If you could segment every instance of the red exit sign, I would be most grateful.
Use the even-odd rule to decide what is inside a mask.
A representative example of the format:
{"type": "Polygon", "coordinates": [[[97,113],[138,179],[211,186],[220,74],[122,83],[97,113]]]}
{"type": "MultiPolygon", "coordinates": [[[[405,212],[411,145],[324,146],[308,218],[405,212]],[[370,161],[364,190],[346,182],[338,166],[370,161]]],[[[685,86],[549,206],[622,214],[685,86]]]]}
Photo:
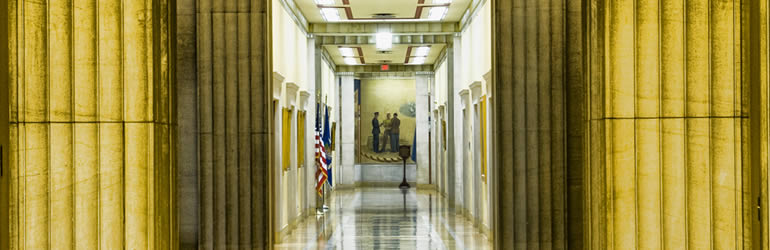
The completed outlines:
{"type": "Polygon", "coordinates": [[[381,70],[384,71],[388,71],[389,69],[389,65],[387,64],[382,64],[381,66],[381,70]]]}

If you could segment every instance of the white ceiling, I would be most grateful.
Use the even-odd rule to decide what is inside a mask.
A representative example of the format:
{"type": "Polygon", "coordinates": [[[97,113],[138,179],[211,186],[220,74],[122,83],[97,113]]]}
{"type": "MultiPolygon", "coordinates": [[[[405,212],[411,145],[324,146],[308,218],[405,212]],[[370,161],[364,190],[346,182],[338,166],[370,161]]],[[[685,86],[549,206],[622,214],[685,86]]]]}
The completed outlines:
{"type": "MultiPolygon", "coordinates": [[[[460,21],[473,0],[344,0],[287,0],[293,1],[309,23],[328,23],[321,14],[321,9],[336,9],[341,19],[338,23],[345,23],[376,22],[380,23],[397,22],[438,22],[428,18],[432,8],[449,8],[441,22],[455,23],[460,21]],[[386,14],[390,17],[382,17],[386,14]],[[317,3],[326,3],[321,5],[317,3]]],[[[392,48],[385,53],[377,50],[375,44],[352,45],[359,64],[377,65],[382,64],[413,64],[412,60],[407,58],[411,47],[411,56],[414,56],[416,48],[420,46],[430,46],[431,50],[423,64],[434,64],[446,45],[440,44],[394,44],[392,48]]],[[[325,45],[324,48],[336,65],[347,65],[339,51],[339,45],[325,45]]]]}
{"type": "MultiPolygon", "coordinates": [[[[410,58],[414,57],[416,48],[422,46],[430,46],[431,48],[424,64],[432,64],[437,60],[445,46],[444,44],[394,44],[393,47],[388,54],[378,53],[375,45],[371,44],[367,45],[360,45],[342,46],[343,47],[353,47],[356,56],[360,56],[360,52],[363,52],[363,62],[366,64],[372,64],[376,65],[383,64],[405,64],[408,52],[410,52],[410,47],[412,47],[410,55],[410,58]]],[[[331,59],[338,65],[346,65],[343,58],[338,49],[340,46],[334,45],[325,45],[324,47],[332,58],[331,59]]],[[[362,62],[359,58],[359,64],[362,62]]]]}
{"type": "MultiPolygon", "coordinates": [[[[341,22],[365,22],[388,21],[410,21],[414,22],[433,21],[427,19],[431,6],[436,6],[435,0],[333,0],[334,4],[330,5],[324,5],[324,7],[335,8],[340,12],[341,22]],[[377,14],[393,14],[394,18],[390,19],[374,18],[372,17],[377,14]]],[[[300,10],[310,23],[319,23],[326,22],[320,13],[320,7],[315,0],[294,0],[300,10]]],[[[452,0],[449,4],[449,10],[442,22],[458,22],[464,13],[469,7],[471,0],[452,0]]]]}

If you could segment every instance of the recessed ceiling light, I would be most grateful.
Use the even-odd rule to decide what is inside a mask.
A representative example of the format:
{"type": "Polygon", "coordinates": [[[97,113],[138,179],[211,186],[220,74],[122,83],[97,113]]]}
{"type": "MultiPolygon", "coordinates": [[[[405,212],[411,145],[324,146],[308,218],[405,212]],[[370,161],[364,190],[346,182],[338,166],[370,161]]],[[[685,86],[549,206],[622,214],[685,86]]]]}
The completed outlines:
{"type": "Polygon", "coordinates": [[[419,57],[424,57],[428,56],[430,49],[430,47],[424,46],[420,47],[418,47],[414,56],[419,57]]]}
{"type": "MultiPolygon", "coordinates": [[[[334,4],[334,0],[316,0],[316,3],[320,5],[330,5],[334,4]]],[[[447,1],[445,0],[437,0],[440,1],[447,1]]]]}
{"type": "Polygon", "coordinates": [[[446,14],[448,10],[448,8],[446,7],[432,7],[429,12],[428,20],[439,20],[443,19],[446,14]]]}
{"type": "Polygon", "coordinates": [[[424,64],[426,60],[426,57],[413,57],[411,60],[410,64],[424,64]]]}
{"type": "Polygon", "coordinates": [[[391,33],[387,32],[376,33],[376,48],[379,50],[387,50],[392,48],[393,36],[391,33]]]}
{"type": "Polygon", "coordinates": [[[345,57],[355,57],[354,52],[352,48],[342,47],[344,48],[339,48],[339,50],[342,56],[345,57]]]}
{"type": "Polygon", "coordinates": [[[340,15],[337,9],[335,8],[321,8],[321,14],[326,21],[330,21],[331,22],[340,20],[340,15]]]}
{"type": "Polygon", "coordinates": [[[359,63],[358,62],[357,58],[350,57],[346,57],[343,59],[345,64],[351,65],[355,65],[359,63]]]}

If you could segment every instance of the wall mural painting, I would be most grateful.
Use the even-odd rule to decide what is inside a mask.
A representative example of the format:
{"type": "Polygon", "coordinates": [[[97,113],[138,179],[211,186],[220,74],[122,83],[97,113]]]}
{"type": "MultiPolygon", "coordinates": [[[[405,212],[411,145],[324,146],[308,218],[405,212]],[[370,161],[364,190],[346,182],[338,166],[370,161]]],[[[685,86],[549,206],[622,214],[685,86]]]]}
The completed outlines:
{"type": "MultiPolygon", "coordinates": [[[[358,95],[360,103],[356,106],[360,111],[360,120],[356,123],[360,132],[356,142],[358,151],[356,156],[358,163],[370,164],[387,163],[398,164],[403,161],[398,155],[398,146],[405,145],[413,146],[415,133],[415,79],[362,79],[360,85],[358,95]]],[[[407,163],[413,163],[413,159],[408,159],[407,163]]]]}

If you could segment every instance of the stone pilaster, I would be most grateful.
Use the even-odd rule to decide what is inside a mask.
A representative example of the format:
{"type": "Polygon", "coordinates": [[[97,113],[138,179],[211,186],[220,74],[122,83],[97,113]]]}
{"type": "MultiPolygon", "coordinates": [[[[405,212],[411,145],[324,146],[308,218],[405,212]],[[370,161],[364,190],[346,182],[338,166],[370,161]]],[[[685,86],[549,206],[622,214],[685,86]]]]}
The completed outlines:
{"type": "Polygon", "coordinates": [[[338,107],[341,111],[341,118],[338,126],[341,140],[340,147],[341,147],[340,158],[334,160],[340,160],[338,165],[340,169],[340,176],[333,176],[333,181],[343,185],[353,185],[355,181],[356,171],[354,166],[355,162],[355,116],[354,81],[354,74],[351,72],[341,72],[336,75],[342,81],[339,89],[340,93],[332,93],[335,95],[339,95],[341,99],[339,100],[338,107]]]}
{"type": "Polygon", "coordinates": [[[439,112],[443,117],[442,121],[446,121],[446,141],[446,150],[442,151],[444,155],[444,167],[447,171],[447,199],[451,207],[462,203],[462,184],[461,180],[462,172],[462,158],[459,154],[462,147],[461,140],[457,139],[463,132],[459,129],[462,127],[461,118],[462,111],[458,108],[460,104],[454,93],[458,92],[462,83],[459,79],[462,79],[462,64],[460,63],[462,59],[462,40],[459,35],[455,35],[452,39],[451,49],[446,50],[447,83],[445,92],[446,98],[446,102],[443,107],[447,107],[454,112],[445,112],[441,108],[439,112]]]}
{"type": "MultiPolygon", "coordinates": [[[[456,173],[459,180],[457,184],[458,189],[456,203],[459,204],[457,208],[458,211],[467,210],[468,203],[470,202],[468,196],[470,196],[468,189],[471,183],[467,180],[468,170],[467,170],[472,163],[472,158],[471,153],[473,149],[469,139],[473,136],[471,135],[469,117],[471,117],[471,111],[470,90],[465,88],[458,91],[457,106],[459,111],[459,115],[456,115],[457,119],[456,124],[456,129],[455,135],[459,134],[455,140],[461,147],[455,152],[460,158],[460,164],[456,165],[458,170],[456,173]]],[[[443,105],[440,108],[440,113],[444,112],[443,105]]]]}
{"type": "Polygon", "coordinates": [[[177,72],[177,94],[176,98],[178,107],[177,118],[179,126],[176,136],[179,140],[176,146],[177,166],[177,197],[179,217],[179,236],[180,248],[194,248],[198,246],[199,205],[198,168],[199,161],[198,154],[198,105],[196,33],[196,0],[177,0],[176,6],[177,38],[176,42],[177,54],[176,60],[177,72]]]}
{"type": "MultiPolygon", "coordinates": [[[[416,100],[415,98],[416,112],[416,132],[417,136],[416,141],[416,145],[411,145],[418,148],[416,149],[417,155],[417,180],[418,185],[433,184],[436,180],[430,181],[428,165],[429,159],[428,142],[428,135],[430,127],[429,117],[430,115],[428,102],[429,96],[429,90],[432,79],[432,72],[417,72],[415,78],[416,100]]],[[[435,168],[431,171],[436,172],[435,168]]]]}

